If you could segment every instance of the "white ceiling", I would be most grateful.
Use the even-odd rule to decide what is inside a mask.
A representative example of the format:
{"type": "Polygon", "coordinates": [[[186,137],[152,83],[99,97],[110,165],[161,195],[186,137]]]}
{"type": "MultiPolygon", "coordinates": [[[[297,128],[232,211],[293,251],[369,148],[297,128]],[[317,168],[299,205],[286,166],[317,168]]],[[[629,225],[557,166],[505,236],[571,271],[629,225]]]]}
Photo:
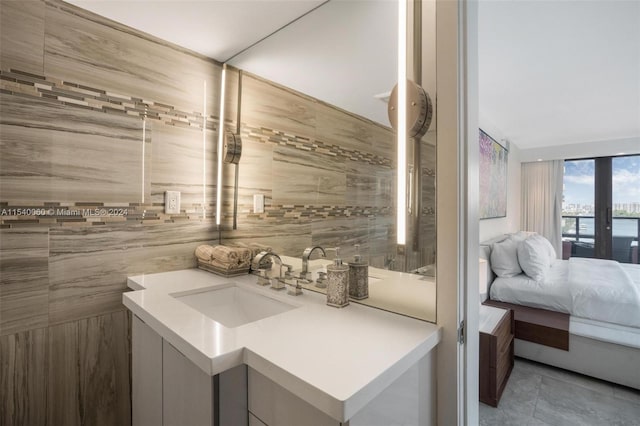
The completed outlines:
{"type": "Polygon", "coordinates": [[[640,137],[640,1],[601,0],[596,1],[504,1],[481,0],[479,4],[479,71],[480,117],[500,130],[505,137],[522,149],[547,146],[640,137]]]}
{"type": "MultiPolygon", "coordinates": [[[[554,0],[479,0],[479,84],[481,125],[494,129],[521,149],[628,138],[640,138],[640,1],[636,0],[554,0]]],[[[232,64],[387,125],[386,107],[372,96],[390,90],[395,80],[395,0],[332,0],[235,58],[232,64]]],[[[321,4],[323,0],[146,0],[69,0],[74,4],[221,61],[226,60],[321,4]]]]}
{"type": "Polygon", "coordinates": [[[387,0],[368,0],[364,1],[342,0],[332,0],[326,4],[230,61],[233,65],[370,119],[389,126],[387,104],[374,96],[391,91],[397,79],[397,2],[387,0]]]}

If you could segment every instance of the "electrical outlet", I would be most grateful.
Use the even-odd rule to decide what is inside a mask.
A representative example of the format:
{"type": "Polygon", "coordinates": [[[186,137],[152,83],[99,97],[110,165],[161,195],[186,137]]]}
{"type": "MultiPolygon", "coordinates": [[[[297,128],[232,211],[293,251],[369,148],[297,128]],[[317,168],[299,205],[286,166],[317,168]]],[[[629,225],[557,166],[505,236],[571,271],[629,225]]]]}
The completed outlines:
{"type": "Polygon", "coordinates": [[[180,191],[165,191],[165,214],[180,214],[180,191]]]}
{"type": "Polygon", "coordinates": [[[254,194],[253,199],[253,207],[254,213],[264,213],[264,194],[254,194]]]}

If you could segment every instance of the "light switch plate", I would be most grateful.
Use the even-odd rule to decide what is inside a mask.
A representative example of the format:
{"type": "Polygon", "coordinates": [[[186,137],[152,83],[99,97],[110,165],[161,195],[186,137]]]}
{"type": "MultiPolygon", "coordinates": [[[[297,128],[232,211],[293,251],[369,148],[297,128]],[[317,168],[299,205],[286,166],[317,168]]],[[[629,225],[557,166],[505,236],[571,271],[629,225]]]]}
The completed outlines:
{"type": "Polygon", "coordinates": [[[264,194],[254,194],[253,199],[253,209],[254,213],[264,213],[264,194]]]}
{"type": "Polygon", "coordinates": [[[165,191],[165,214],[180,214],[180,191],[165,191]]]}

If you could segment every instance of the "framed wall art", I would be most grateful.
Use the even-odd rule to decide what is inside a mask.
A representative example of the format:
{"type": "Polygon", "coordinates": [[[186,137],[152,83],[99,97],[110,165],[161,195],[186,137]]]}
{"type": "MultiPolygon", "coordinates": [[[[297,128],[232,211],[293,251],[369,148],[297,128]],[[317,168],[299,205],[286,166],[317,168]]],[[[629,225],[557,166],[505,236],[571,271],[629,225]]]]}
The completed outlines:
{"type": "Polygon", "coordinates": [[[480,152],[479,161],[479,215],[480,219],[484,219],[505,217],[507,212],[507,184],[508,150],[480,128],[479,135],[479,148],[480,152]]]}

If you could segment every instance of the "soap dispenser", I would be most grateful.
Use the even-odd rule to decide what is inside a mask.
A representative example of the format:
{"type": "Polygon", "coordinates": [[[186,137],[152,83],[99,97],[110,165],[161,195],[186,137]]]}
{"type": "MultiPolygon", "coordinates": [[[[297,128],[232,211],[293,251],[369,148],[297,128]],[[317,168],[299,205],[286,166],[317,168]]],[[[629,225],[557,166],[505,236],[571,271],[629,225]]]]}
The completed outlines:
{"type": "Polygon", "coordinates": [[[361,300],[368,297],[368,262],[364,261],[359,251],[361,245],[357,244],[355,245],[356,253],[353,262],[349,262],[349,296],[354,299],[361,300]]]}
{"type": "Polygon", "coordinates": [[[335,248],[336,256],[333,264],[327,265],[327,278],[328,282],[326,294],[327,294],[327,305],[340,308],[347,306],[349,303],[349,266],[342,263],[342,261],[339,255],[339,248],[335,248]]]}

